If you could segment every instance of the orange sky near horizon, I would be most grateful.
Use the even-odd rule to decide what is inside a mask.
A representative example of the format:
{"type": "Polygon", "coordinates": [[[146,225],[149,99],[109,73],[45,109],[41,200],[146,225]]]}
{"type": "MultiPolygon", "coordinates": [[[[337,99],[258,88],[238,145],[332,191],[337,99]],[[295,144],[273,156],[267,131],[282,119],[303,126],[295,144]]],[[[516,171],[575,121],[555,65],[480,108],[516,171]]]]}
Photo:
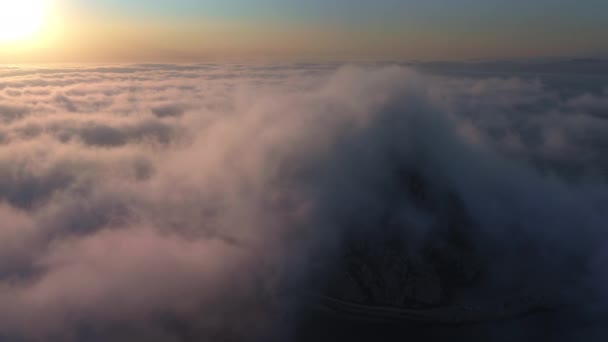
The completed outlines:
{"type": "Polygon", "coordinates": [[[608,37],[606,31],[571,25],[567,35],[555,33],[560,28],[550,23],[539,26],[501,27],[482,30],[477,26],[452,23],[453,17],[442,24],[426,26],[417,21],[381,20],[373,18],[364,21],[331,20],[319,17],[266,19],[239,17],[164,16],[158,13],[135,15],[128,11],[93,12],[67,5],[71,0],[41,0],[53,2],[39,30],[32,37],[14,42],[0,42],[0,63],[68,63],[91,62],[187,62],[234,59],[294,59],[353,60],[401,59],[412,60],[445,60],[483,58],[500,58],[573,55],[586,55],[605,52],[599,42],[608,37]]]}

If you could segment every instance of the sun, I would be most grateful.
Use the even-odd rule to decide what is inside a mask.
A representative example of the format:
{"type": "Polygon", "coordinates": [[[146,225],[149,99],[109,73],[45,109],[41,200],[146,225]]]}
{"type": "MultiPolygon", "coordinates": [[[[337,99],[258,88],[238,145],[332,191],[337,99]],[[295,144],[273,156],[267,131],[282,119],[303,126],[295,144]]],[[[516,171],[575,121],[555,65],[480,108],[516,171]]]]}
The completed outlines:
{"type": "Polygon", "coordinates": [[[47,10],[48,0],[0,0],[0,43],[14,43],[23,41],[32,37],[41,29],[45,16],[47,10]]]}

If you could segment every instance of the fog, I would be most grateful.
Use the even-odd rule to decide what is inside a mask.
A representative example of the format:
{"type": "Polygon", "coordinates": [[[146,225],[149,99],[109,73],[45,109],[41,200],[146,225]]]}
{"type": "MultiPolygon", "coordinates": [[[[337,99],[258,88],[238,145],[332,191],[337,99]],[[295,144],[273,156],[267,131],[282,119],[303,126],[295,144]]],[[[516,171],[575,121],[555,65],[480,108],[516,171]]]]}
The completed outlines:
{"type": "MultiPolygon", "coordinates": [[[[305,64],[257,65],[143,65],[0,68],[0,341],[85,341],[290,340],[300,310],[310,299],[306,294],[327,278],[349,235],[373,239],[386,233],[387,224],[412,256],[445,247],[450,235],[437,227],[458,225],[483,275],[477,287],[461,294],[457,301],[525,295],[542,296],[549,302],[592,321],[606,313],[608,278],[605,273],[608,213],[608,121],[608,83],[589,75],[539,76],[532,73],[461,71],[451,74],[436,66],[371,65],[305,64]],[[421,195],[406,191],[408,176],[425,185],[421,195]]],[[[604,335],[573,326],[569,338],[600,338],[604,335]]],[[[526,328],[522,326],[517,338],[526,338],[526,328]]]]}

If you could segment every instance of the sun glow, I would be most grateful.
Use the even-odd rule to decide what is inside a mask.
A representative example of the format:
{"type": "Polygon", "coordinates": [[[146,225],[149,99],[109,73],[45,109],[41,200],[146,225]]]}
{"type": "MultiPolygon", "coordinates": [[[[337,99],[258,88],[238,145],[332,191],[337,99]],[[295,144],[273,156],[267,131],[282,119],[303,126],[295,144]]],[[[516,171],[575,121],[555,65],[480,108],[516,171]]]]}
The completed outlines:
{"type": "Polygon", "coordinates": [[[48,10],[48,0],[0,0],[0,43],[15,43],[22,42],[31,38],[41,29],[46,14],[48,10]]]}

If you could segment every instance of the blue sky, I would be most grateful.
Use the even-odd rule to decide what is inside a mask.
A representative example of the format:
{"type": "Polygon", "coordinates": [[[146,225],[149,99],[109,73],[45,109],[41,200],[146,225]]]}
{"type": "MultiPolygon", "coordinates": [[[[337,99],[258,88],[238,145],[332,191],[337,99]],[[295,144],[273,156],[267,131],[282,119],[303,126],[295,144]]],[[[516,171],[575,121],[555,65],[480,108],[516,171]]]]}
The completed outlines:
{"type": "Polygon", "coordinates": [[[509,1],[503,0],[325,0],[310,0],[306,1],[292,0],[69,0],[81,7],[116,11],[127,11],[134,15],[191,16],[235,18],[247,18],[252,19],[279,16],[284,16],[287,20],[306,16],[356,20],[379,19],[387,15],[393,17],[401,16],[405,19],[414,19],[418,16],[432,17],[463,16],[472,19],[479,15],[483,15],[500,20],[506,17],[541,17],[547,15],[563,16],[563,19],[575,19],[604,21],[608,12],[608,2],[604,0],[536,0],[532,1],[516,0],[509,1]]]}

